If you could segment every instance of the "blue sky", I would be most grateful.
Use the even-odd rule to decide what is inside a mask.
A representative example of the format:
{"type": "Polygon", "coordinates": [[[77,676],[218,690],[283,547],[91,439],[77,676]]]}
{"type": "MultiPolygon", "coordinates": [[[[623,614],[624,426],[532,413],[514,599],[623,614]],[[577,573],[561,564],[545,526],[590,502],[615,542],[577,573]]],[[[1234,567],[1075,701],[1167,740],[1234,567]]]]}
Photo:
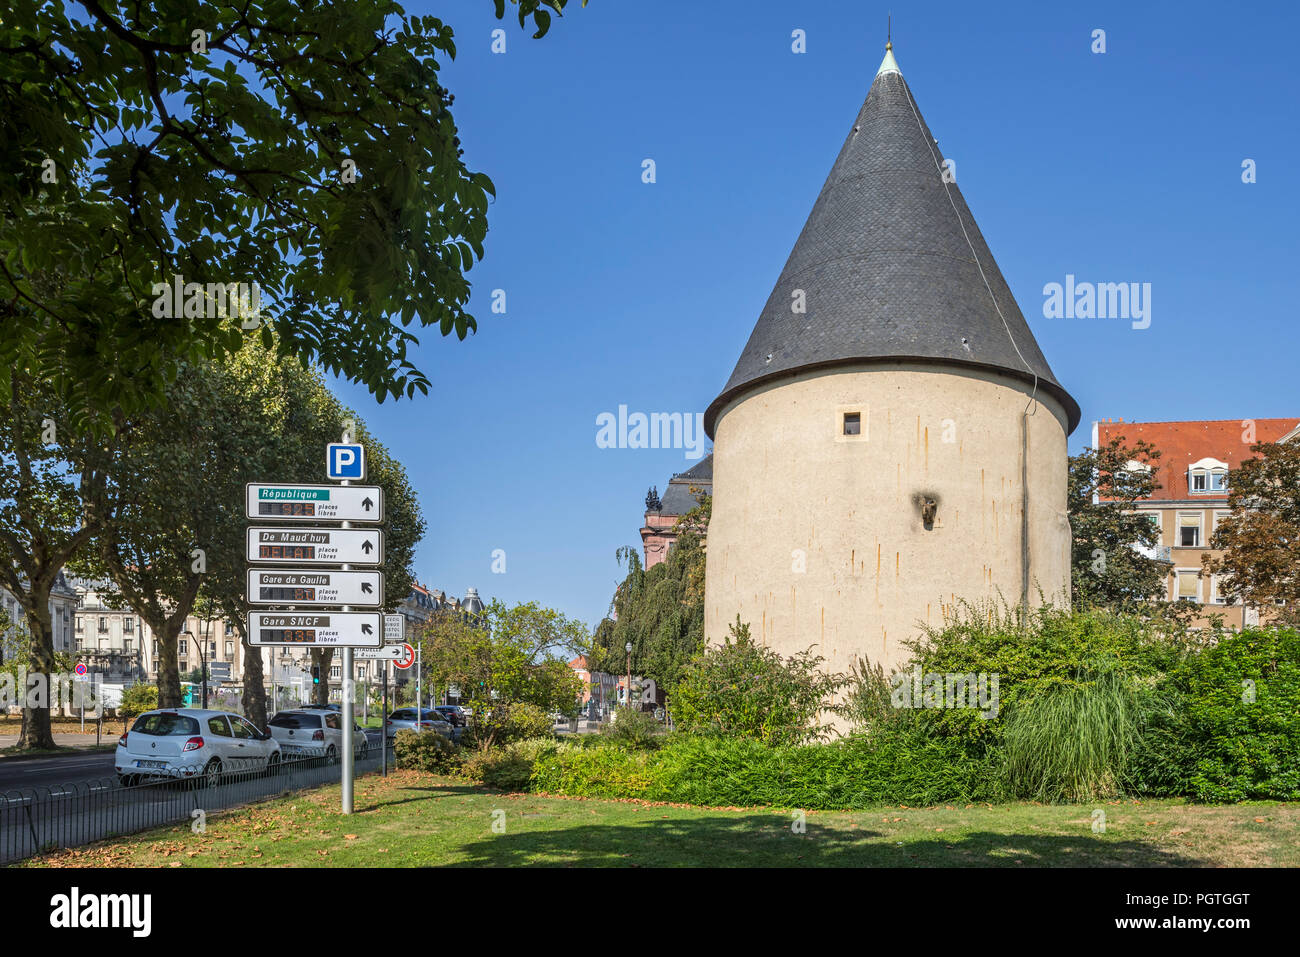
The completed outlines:
{"type": "Polygon", "coordinates": [[[1091,421],[1300,416],[1296,379],[1297,133],[1296,7],[1278,4],[1272,12],[1193,3],[1132,4],[956,3],[592,2],[573,9],[541,40],[491,16],[491,0],[408,4],[412,12],[441,14],[457,33],[458,58],[444,70],[469,165],[490,175],[497,187],[484,260],[471,271],[479,332],[463,342],[426,333],[414,360],[434,382],[430,396],[379,406],[361,389],[340,382],[337,389],[408,468],[429,525],[415,564],[422,581],[460,596],[468,585],[509,602],[535,599],[594,625],[623,573],[613,557],[618,546],[638,543],[646,489],[693,465],[681,450],[598,449],[595,417],[605,411],[702,412],[725,383],[854,118],[883,55],[886,11],[892,10],[895,54],[930,128],[957,167],[957,181],[1054,371],[1084,410],[1070,450],[1087,443],[1091,421]],[[1152,326],[1136,331],[1124,320],[1042,319],[1043,286],[1070,273],[1080,280],[1152,283],[1152,326]],[[506,315],[491,313],[492,289],[506,290],[506,315]],[[506,29],[506,53],[491,53],[491,31],[506,29]],[[1091,53],[1093,29],[1106,30],[1106,54],[1091,53]],[[1258,182],[1243,185],[1241,163],[1256,161],[1258,182]],[[790,51],[794,29],[806,31],[807,53],[790,51]],[[656,163],[657,183],[640,181],[645,158],[656,163]],[[493,550],[505,550],[506,573],[492,573],[493,550]]]}

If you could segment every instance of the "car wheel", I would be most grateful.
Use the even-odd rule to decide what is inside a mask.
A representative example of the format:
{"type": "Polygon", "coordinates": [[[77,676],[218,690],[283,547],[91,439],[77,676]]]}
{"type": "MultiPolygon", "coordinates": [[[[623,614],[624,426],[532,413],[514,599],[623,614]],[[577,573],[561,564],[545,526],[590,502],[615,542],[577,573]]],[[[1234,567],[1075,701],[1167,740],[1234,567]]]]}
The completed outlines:
{"type": "Polygon", "coordinates": [[[328,765],[334,765],[337,761],[337,752],[335,746],[331,744],[327,749],[325,756],[325,760],[328,765]]]}
{"type": "Polygon", "coordinates": [[[136,775],[130,774],[121,774],[119,777],[119,781],[122,787],[132,787],[138,783],[138,779],[136,775]]]}
{"type": "Polygon", "coordinates": [[[369,746],[367,737],[363,734],[361,740],[358,752],[358,757],[361,759],[365,759],[368,754],[368,750],[369,746]]]}
{"type": "Polygon", "coordinates": [[[215,787],[220,784],[222,776],[222,765],[220,759],[214,758],[208,762],[203,771],[205,786],[210,787],[215,787]]]}
{"type": "Polygon", "coordinates": [[[268,775],[273,776],[279,773],[281,769],[281,753],[277,751],[272,753],[268,758],[266,769],[268,775]]]}

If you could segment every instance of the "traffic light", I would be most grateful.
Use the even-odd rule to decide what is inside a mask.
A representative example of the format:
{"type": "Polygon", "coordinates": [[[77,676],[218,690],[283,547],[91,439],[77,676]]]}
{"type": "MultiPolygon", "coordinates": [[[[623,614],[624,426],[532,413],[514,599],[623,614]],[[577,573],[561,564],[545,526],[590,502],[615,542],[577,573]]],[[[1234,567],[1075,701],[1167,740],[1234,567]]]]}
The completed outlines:
{"type": "Polygon", "coordinates": [[[320,670],[319,666],[312,666],[311,671],[313,685],[318,685],[320,681],[320,670]]]}

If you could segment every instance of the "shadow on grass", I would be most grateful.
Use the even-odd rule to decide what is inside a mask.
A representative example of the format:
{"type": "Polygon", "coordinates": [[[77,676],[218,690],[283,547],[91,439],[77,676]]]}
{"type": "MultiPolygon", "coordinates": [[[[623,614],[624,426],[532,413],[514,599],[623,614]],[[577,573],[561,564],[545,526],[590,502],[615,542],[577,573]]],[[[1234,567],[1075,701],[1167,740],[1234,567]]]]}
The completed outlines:
{"type": "Polygon", "coordinates": [[[735,817],[655,820],[626,825],[582,825],[542,830],[526,829],[522,822],[507,821],[507,831],[462,846],[461,866],[810,867],[1204,867],[1213,862],[1168,851],[1141,842],[1099,837],[1091,834],[1045,836],[977,831],[945,838],[891,838],[878,831],[821,826],[810,821],[804,834],[793,834],[788,820],[768,814],[735,817]]]}

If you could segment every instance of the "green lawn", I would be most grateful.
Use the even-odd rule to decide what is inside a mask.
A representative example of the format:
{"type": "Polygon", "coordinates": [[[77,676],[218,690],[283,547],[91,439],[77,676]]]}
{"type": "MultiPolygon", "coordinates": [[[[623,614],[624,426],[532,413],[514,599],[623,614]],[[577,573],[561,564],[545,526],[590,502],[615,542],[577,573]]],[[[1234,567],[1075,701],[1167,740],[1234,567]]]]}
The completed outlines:
{"type": "Polygon", "coordinates": [[[498,794],[459,780],[401,771],[385,779],[372,775],[356,781],[356,814],[341,816],[337,785],[211,816],[205,834],[192,834],[188,825],[159,830],[123,841],[64,852],[27,863],[31,866],[621,866],[1300,866],[1300,804],[1201,806],[1172,801],[1104,803],[1106,831],[1093,832],[1095,806],[985,805],[924,808],[888,807],[867,812],[809,812],[803,834],[793,830],[794,812],[768,809],[707,809],[633,802],[498,794]]]}

